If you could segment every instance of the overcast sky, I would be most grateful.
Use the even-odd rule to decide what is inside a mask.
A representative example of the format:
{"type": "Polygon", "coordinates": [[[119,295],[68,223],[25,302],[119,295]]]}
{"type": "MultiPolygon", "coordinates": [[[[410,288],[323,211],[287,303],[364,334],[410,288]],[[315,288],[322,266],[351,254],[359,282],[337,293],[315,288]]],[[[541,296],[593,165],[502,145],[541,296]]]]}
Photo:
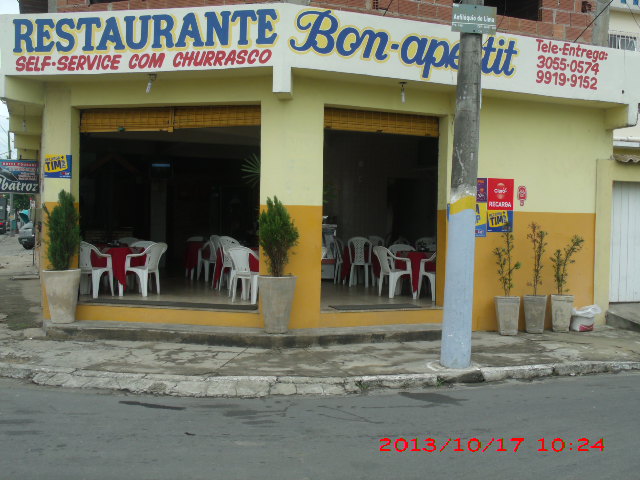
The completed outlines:
{"type": "MultiPolygon", "coordinates": [[[[0,157],[5,158],[8,151],[6,130],[8,129],[8,114],[5,104],[0,102],[0,157]]],[[[17,0],[0,0],[0,14],[15,14],[19,13],[19,5],[17,0]]]]}

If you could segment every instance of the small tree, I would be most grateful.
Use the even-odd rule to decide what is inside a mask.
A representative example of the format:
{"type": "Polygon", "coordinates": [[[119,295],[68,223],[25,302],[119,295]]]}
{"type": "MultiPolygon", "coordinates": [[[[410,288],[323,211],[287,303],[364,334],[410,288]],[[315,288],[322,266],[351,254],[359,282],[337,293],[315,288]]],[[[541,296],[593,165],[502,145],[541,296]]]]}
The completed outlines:
{"type": "Polygon", "coordinates": [[[288,255],[291,248],[298,244],[299,233],[292,220],[287,210],[281,202],[274,196],[273,202],[270,198],[267,198],[267,209],[260,214],[259,219],[259,242],[267,257],[267,266],[271,276],[279,277],[283,276],[284,268],[289,260],[288,255]]]}
{"type": "Polygon", "coordinates": [[[537,295],[537,290],[539,285],[542,285],[541,272],[543,266],[541,261],[547,246],[545,239],[548,234],[548,232],[542,230],[539,224],[532,222],[529,226],[531,231],[526,237],[532,242],[533,252],[533,258],[534,262],[533,267],[533,273],[532,282],[526,283],[533,288],[533,295],[537,295]]]}
{"type": "Polygon", "coordinates": [[[582,249],[584,243],[584,239],[577,235],[571,237],[569,244],[563,250],[557,249],[551,258],[554,274],[554,282],[555,282],[558,295],[563,295],[568,289],[565,290],[568,276],[567,268],[569,264],[575,263],[575,261],[572,257],[582,249]]]}
{"type": "Polygon", "coordinates": [[[497,271],[499,278],[499,282],[504,292],[504,296],[510,296],[510,291],[513,287],[512,276],[513,272],[521,267],[520,262],[513,262],[512,253],[514,246],[514,234],[508,231],[502,233],[505,246],[503,247],[496,247],[493,251],[493,253],[496,257],[496,263],[498,267],[497,271]]]}
{"type": "Polygon", "coordinates": [[[69,270],[72,257],[76,254],[80,243],[80,237],[79,214],[75,206],[75,200],[72,194],[63,190],[59,192],[58,203],[50,212],[44,205],[44,210],[47,216],[46,223],[48,230],[47,257],[54,270],[69,270]]]}

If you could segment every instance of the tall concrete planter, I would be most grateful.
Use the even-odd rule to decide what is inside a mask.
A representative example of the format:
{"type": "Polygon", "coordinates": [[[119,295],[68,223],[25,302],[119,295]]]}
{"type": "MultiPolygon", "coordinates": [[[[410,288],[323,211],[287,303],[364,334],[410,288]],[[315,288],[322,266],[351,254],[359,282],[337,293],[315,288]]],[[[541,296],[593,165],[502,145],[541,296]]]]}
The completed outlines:
{"type": "Polygon", "coordinates": [[[272,334],[280,334],[287,333],[289,324],[296,283],[296,276],[290,276],[276,277],[268,276],[259,276],[259,288],[262,304],[262,309],[264,317],[265,332],[272,334]]]}
{"type": "Polygon", "coordinates": [[[524,295],[525,328],[527,333],[543,333],[544,328],[547,304],[547,295],[524,295]]]}
{"type": "Polygon", "coordinates": [[[69,270],[55,270],[43,271],[44,280],[48,304],[51,317],[51,322],[57,324],[66,324],[75,322],[75,315],[78,296],[81,273],[81,269],[73,269],[69,270]]]}
{"type": "Polygon", "coordinates": [[[551,296],[552,326],[552,330],[555,332],[568,332],[569,330],[571,315],[574,302],[574,295],[551,295],[551,296]]]}
{"type": "Polygon", "coordinates": [[[508,296],[495,296],[495,303],[496,311],[498,322],[498,330],[501,335],[517,335],[520,306],[520,297],[508,296]]]}

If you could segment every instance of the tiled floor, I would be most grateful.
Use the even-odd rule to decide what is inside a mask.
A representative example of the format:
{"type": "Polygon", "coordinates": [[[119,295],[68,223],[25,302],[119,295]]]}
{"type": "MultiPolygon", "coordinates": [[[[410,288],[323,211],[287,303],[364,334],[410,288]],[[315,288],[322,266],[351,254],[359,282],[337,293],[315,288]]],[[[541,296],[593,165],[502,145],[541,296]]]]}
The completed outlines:
{"type": "MultiPolygon", "coordinates": [[[[183,276],[171,276],[161,273],[161,294],[155,293],[155,280],[152,288],[147,297],[142,297],[135,286],[127,288],[122,297],[116,295],[111,297],[106,286],[102,286],[98,299],[94,300],[90,295],[80,295],[80,303],[105,303],[121,305],[142,304],[176,306],[189,308],[187,304],[191,304],[193,308],[220,308],[245,309],[254,307],[248,301],[240,299],[240,288],[237,292],[235,302],[232,302],[227,289],[218,290],[211,289],[211,282],[205,283],[202,279],[193,281],[183,276]]],[[[378,296],[378,288],[370,285],[367,289],[362,284],[351,287],[341,284],[335,285],[331,280],[322,280],[321,311],[337,311],[330,306],[364,305],[398,305],[401,309],[409,304],[421,308],[436,308],[424,287],[420,299],[414,300],[408,290],[408,282],[405,283],[403,292],[392,299],[388,299],[388,287],[385,283],[381,296],[378,296]]]]}

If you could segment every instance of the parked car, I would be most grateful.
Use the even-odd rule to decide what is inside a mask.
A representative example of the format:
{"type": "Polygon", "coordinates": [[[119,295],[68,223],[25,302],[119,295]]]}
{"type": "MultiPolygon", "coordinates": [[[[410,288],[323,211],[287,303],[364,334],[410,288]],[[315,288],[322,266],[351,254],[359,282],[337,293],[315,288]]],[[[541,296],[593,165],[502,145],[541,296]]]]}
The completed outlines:
{"type": "Polygon", "coordinates": [[[8,222],[4,220],[0,220],[0,234],[5,234],[7,229],[8,223],[8,222]]]}
{"type": "Polygon", "coordinates": [[[19,230],[18,239],[19,243],[26,249],[30,249],[34,248],[35,244],[35,234],[33,228],[33,222],[28,222],[22,226],[19,230]]]}

